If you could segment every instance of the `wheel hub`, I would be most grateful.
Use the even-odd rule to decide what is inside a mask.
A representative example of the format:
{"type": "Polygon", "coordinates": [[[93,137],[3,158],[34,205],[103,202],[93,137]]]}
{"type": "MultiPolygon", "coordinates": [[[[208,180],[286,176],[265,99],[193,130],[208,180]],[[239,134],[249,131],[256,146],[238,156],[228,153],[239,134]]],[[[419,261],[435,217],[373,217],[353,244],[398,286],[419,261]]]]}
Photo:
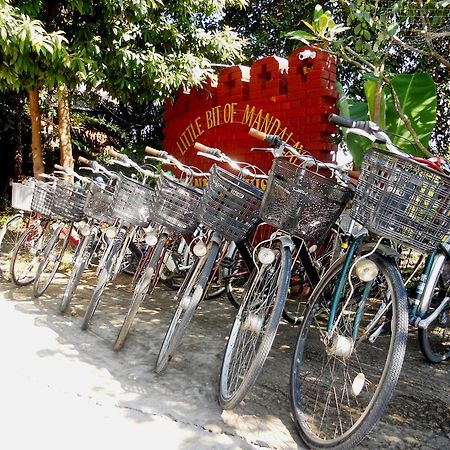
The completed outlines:
{"type": "Polygon", "coordinates": [[[327,338],[325,341],[326,350],[329,355],[339,357],[345,359],[351,356],[354,346],[354,342],[352,338],[338,334],[334,334],[331,338],[327,338]]]}
{"type": "Polygon", "coordinates": [[[180,304],[181,308],[185,310],[187,310],[191,302],[192,297],[190,296],[185,296],[181,299],[180,304]]]}
{"type": "Polygon", "coordinates": [[[263,326],[263,318],[256,314],[251,313],[249,314],[248,314],[244,321],[243,327],[247,330],[252,332],[256,334],[259,334],[263,326]]]}

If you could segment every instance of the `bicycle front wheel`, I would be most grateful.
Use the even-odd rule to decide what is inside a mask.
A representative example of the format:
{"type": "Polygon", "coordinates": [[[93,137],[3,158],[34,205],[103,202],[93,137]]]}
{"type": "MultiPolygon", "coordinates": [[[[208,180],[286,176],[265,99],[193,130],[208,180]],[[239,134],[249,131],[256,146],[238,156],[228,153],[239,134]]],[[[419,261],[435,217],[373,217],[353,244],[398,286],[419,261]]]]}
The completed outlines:
{"type": "Polygon", "coordinates": [[[162,263],[161,258],[164,254],[164,248],[168,238],[167,234],[162,233],[154,249],[150,260],[143,274],[136,285],[130,305],[119,333],[113,347],[115,351],[120,350],[123,346],[135,317],[139,309],[147,294],[152,291],[159,278],[159,271],[162,263]]]}
{"type": "Polygon", "coordinates": [[[61,223],[54,231],[52,236],[48,242],[44,251],[43,257],[39,264],[33,286],[33,293],[34,297],[39,297],[47,290],[53,279],[59,267],[68,244],[72,227],[71,225],[69,226],[66,234],[64,234],[64,230],[65,224],[61,223]]]}
{"type": "Polygon", "coordinates": [[[224,409],[230,409],[238,405],[253,385],[262,369],[270,350],[278,328],[288,292],[290,280],[291,250],[276,240],[271,248],[275,257],[272,263],[263,265],[252,273],[249,286],[234,322],[228,341],[223,360],[219,386],[219,402],[224,409]]]}
{"type": "Polygon", "coordinates": [[[339,282],[345,258],[338,260],[324,276],[311,296],[310,303],[300,330],[291,369],[291,402],[294,416],[301,438],[309,448],[338,449],[351,448],[367,435],[382,415],[394,391],[401,369],[406,347],[408,324],[407,296],[399,273],[394,263],[383,256],[375,253],[368,258],[376,265],[376,278],[364,283],[352,272],[350,285],[346,276],[342,296],[337,309],[331,335],[327,330],[330,313],[331,300],[339,282]]]}
{"type": "Polygon", "coordinates": [[[159,373],[164,370],[178,347],[191,320],[199,304],[206,295],[205,289],[210,275],[217,257],[220,247],[217,243],[211,242],[209,252],[203,257],[195,260],[177,294],[177,299],[179,299],[179,303],[165,336],[158,356],[154,372],[159,373]]]}

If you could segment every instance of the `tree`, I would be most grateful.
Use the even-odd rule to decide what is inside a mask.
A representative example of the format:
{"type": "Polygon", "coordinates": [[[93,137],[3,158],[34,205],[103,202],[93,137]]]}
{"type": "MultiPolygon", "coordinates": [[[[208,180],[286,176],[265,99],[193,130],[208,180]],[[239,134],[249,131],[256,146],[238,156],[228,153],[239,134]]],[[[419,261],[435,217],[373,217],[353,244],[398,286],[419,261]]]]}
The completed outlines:
{"type": "MultiPolygon", "coordinates": [[[[39,114],[35,103],[41,86],[53,88],[66,85],[70,91],[79,83],[84,83],[88,89],[105,89],[109,95],[125,102],[162,102],[183,87],[200,84],[214,72],[210,64],[232,62],[240,55],[241,41],[229,27],[208,32],[200,26],[205,17],[223,13],[225,8],[232,5],[243,5],[246,0],[187,0],[162,2],[158,0],[124,0],[120,1],[102,0],[70,0],[65,2],[57,0],[0,0],[0,89],[28,90],[32,113],[39,114]]],[[[36,175],[42,170],[42,157],[39,153],[38,130],[34,129],[33,157],[36,175]]],[[[34,127],[39,127],[39,120],[34,116],[32,123],[34,127]]]]}
{"type": "MultiPolygon", "coordinates": [[[[359,0],[349,2],[339,1],[346,23],[337,23],[330,12],[324,12],[321,6],[316,7],[312,23],[302,21],[309,30],[301,30],[290,33],[291,37],[308,43],[315,42],[337,54],[339,58],[357,68],[362,74],[366,74],[365,92],[369,105],[369,116],[384,127],[389,105],[393,108],[418,149],[426,155],[431,155],[428,149],[428,139],[435,121],[430,122],[430,114],[435,114],[435,106],[427,100],[436,96],[434,84],[429,77],[412,77],[408,79],[403,76],[394,77],[396,73],[401,72],[408,68],[416,72],[419,67],[427,67],[427,72],[433,75],[443,67],[447,68],[447,58],[449,46],[447,37],[450,25],[448,0],[442,1],[430,1],[423,5],[422,0],[384,2],[359,0]],[[405,105],[411,106],[415,101],[414,110],[421,105],[423,113],[427,107],[429,112],[421,118],[409,116],[404,109],[405,105]],[[418,45],[409,40],[411,36],[416,36],[428,49],[419,49],[418,45]],[[411,96],[413,80],[418,87],[430,86],[426,89],[417,90],[411,96]],[[422,103],[418,106],[418,96],[423,93],[422,103]],[[401,93],[402,86],[406,86],[407,90],[401,93]]],[[[385,126],[397,126],[393,117],[385,126]]],[[[449,103],[444,108],[448,113],[449,103]]]]}

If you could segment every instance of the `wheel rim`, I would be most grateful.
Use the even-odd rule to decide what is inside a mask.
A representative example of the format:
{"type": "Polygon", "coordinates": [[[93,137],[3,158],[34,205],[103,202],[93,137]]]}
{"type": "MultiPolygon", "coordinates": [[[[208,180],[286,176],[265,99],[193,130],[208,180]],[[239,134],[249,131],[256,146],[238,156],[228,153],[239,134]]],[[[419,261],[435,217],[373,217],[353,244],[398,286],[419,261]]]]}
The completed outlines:
{"type": "Polygon", "coordinates": [[[228,401],[238,394],[246,380],[246,375],[256,360],[260,347],[263,342],[273,307],[273,301],[276,295],[278,280],[278,274],[281,268],[280,252],[276,252],[276,261],[271,265],[262,267],[246,293],[244,301],[236,318],[230,337],[224,357],[221,379],[221,394],[224,400],[228,401]]]}
{"type": "MultiPolygon", "coordinates": [[[[332,290],[327,288],[336,284],[340,271],[322,292],[307,316],[301,330],[291,382],[294,413],[303,435],[310,445],[333,446],[348,439],[362,424],[364,420],[371,411],[376,400],[380,398],[380,415],[390,397],[398,375],[393,375],[390,383],[385,381],[393,354],[396,324],[390,319],[398,314],[395,304],[377,319],[377,314],[382,312],[382,300],[389,301],[386,294],[391,291],[391,287],[381,270],[376,280],[372,283],[362,316],[357,339],[352,349],[339,352],[331,349],[332,343],[327,346],[323,343],[329,314],[329,301],[332,297],[332,290]],[[376,331],[384,321],[384,327],[374,342],[370,343],[369,337],[375,337],[376,331]],[[370,323],[371,329],[369,333],[365,332],[370,323]]],[[[353,324],[358,308],[358,302],[353,299],[360,299],[366,284],[353,277],[354,289],[353,295],[343,315],[338,310],[339,323],[336,329],[336,334],[347,343],[351,341],[353,324]]],[[[345,288],[343,298],[347,299],[349,292],[345,288]]],[[[401,355],[398,374],[403,356],[401,355]]]]}

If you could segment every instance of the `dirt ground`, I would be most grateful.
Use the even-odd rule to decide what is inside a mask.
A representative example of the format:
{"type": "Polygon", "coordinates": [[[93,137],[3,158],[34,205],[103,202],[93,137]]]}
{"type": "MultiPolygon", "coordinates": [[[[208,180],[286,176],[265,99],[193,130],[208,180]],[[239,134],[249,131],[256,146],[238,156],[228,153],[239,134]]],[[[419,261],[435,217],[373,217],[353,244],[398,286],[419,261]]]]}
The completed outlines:
{"type": "MultiPolygon", "coordinates": [[[[298,329],[285,323],[281,323],[277,337],[262,374],[244,402],[233,411],[221,411],[217,401],[218,376],[226,339],[236,310],[223,298],[204,302],[199,309],[176,356],[163,374],[155,375],[153,369],[162,340],[175,308],[173,292],[159,285],[151,298],[147,298],[121,351],[113,352],[112,347],[131,297],[130,277],[123,275],[106,292],[87,332],[81,331],[80,324],[92,290],[92,280],[84,278],[73,301],[71,312],[63,316],[59,313],[58,306],[66,278],[60,276],[43,297],[34,300],[31,287],[17,288],[6,282],[0,282],[0,303],[2,322],[2,364],[14,365],[16,371],[24,370],[18,375],[9,374],[11,378],[23,377],[27,385],[73,399],[91,401],[85,407],[110,409],[109,416],[120,411],[116,426],[124,428],[133,423],[141,431],[157,419],[164,420],[168,428],[167,440],[147,448],[260,448],[287,449],[303,448],[297,434],[290,414],[289,377],[292,354],[298,329]],[[44,330],[53,336],[51,343],[30,342],[27,347],[20,338],[44,330]],[[170,442],[171,427],[174,423],[182,427],[182,438],[170,442]],[[26,358],[30,358],[40,366],[35,370],[30,370],[26,358]],[[44,368],[51,368],[51,374],[43,376],[44,368]],[[14,320],[20,321],[22,329],[13,326],[14,320]],[[67,374],[60,372],[67,364],[67,374]]],[[[382,420],[358,448],[363,449],[450,449],[450,364],[432,366],[425,362],[418,348],[416,334],[411,332],[404,365],[396,392],[382,420]]],[[[40,410],[45,415],[45,403],[40,410]]]]}

